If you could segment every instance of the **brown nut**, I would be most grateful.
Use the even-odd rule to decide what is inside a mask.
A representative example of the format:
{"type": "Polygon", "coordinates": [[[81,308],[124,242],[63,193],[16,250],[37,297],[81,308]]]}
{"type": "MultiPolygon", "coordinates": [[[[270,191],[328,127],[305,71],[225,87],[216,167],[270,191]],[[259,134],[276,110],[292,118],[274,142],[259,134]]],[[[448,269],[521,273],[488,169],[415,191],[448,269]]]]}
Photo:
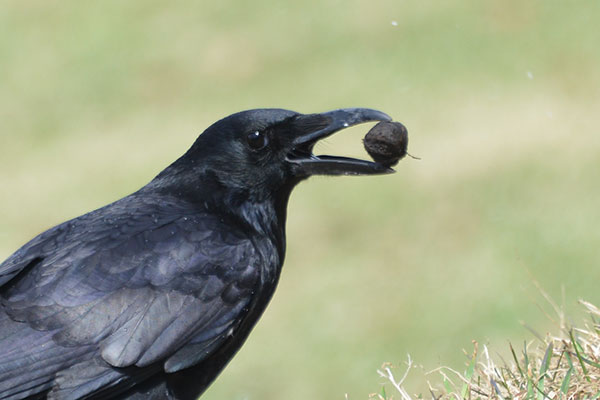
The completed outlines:
{"type": "Polygon", "coordinates": [[[365,136],[363,140],[364,146],[369,155],[373,158],[374,161],[389,167],[393,166],[407,154],[408,136],[407,130],[405,126],[398,122],[380,122],[371,129],[365,136]]]}

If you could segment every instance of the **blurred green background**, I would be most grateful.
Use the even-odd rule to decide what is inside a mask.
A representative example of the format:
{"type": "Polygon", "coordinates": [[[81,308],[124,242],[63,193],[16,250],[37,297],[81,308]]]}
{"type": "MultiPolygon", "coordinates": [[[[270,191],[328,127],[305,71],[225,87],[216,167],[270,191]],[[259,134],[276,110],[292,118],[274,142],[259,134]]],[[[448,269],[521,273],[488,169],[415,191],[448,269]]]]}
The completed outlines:
{"type": "MultiPolygon", "coordinates": [[[[462,348],[470,348],[473,339],[500,350],[533,337],[518,321],[525,321],[543,334],[554,327],[535,304],[541,299],[532,282],[536,279],[559,303],[563,297],[567,310],[576,315],[578,297],[598,303],[600,220],[600,4],[597,0],[385,1],[312,0],[301,2],[251,1],[120,1],[86,2],[45,0],[7,1],[0,9],[0,260],[40,231],[121,197],[139,188],[188,148],[202,130],[217,119],[242,109],[277,106],[308,113],[355,106],[381,109],[409,127],[410,152],[423,160],[404,159],[393,176],[366,178],[315,178],[299,186],[291,198],[288,225],[288,252],[280,286],[268,310],[236,358],[206,394],[205,399],[344,399],[364,399],[381,386],[375,370],[385,361],[402,362],[408,352],[425,372],[444,364],[462,370],[462,348]]],[[[328,140],[317,151],[365,157],[360,140],[369,127],[360,126],[328,140]]],[[[426,379],[437,380],[414,371],[405,385],[410,392],[426,392],[426,379]]]]}

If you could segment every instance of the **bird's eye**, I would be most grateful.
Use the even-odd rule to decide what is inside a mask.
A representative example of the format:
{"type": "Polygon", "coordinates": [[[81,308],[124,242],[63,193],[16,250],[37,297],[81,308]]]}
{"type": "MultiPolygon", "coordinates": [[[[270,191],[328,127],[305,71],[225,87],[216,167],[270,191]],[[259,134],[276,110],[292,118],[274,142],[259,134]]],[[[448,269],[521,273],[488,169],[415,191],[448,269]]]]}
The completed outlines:
{"type": "Polygon", "coordinates": [[[247,135],[247,141],[251,149],[255,150],[259,150],[262,149],[267,146],[268,142],[268,137],[264,132],[260,131],[256,131],[251,133],[247,135]]]}

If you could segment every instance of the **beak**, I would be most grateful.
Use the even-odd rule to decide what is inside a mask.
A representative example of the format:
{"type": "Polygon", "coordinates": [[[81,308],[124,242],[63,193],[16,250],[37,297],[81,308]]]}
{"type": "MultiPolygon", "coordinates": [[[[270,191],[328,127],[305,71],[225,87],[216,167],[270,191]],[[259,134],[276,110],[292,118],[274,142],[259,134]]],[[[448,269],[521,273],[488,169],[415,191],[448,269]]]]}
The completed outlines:
{"type": "Polygon", "coordinates": [[[297,116],[294,122],[296,132],[299,132],[292,142],[293,147],[287,156],[287,161],[294,166],[297,175],[303,176],[316,175],[371,175],[393,173],[394,170],[379,163],[352,158],[326,155],[315,156],[312,152],[314,146],[319,140],[327,137],[345,128],[362,123],[374,121],[391,121],[391,117],[384,113],[376,110],[363,108],[350,108],[331,111],[319,114],[307,114],[297,116]]]}

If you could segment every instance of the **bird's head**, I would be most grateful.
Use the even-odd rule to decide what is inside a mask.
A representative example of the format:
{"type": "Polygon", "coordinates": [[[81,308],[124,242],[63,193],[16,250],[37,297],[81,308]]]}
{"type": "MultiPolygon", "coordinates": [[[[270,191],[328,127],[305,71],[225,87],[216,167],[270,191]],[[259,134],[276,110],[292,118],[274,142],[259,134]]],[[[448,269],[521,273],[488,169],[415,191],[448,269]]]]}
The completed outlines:
{"type": "Polygon", "coordinates": [[[229,193],[261,201],[270,196],[287,197],[297,183],[313,175],[371,175],[391,173],[393,170],[379,163],[352,158],[313,154],[313,148],[317,142],[347,127],[370,121],[390,121],[390,117],[384,113],[376,110],[361,108],[349,108],[314,114],[304,114],[282,109],[257,109],[236,113],[216,122],[203,132],[186,154],[158,177],[171,179],[175,175],[185,174],[185,181],[196,181],[194,186],[201,188],[214,183],[229,193]]]}

